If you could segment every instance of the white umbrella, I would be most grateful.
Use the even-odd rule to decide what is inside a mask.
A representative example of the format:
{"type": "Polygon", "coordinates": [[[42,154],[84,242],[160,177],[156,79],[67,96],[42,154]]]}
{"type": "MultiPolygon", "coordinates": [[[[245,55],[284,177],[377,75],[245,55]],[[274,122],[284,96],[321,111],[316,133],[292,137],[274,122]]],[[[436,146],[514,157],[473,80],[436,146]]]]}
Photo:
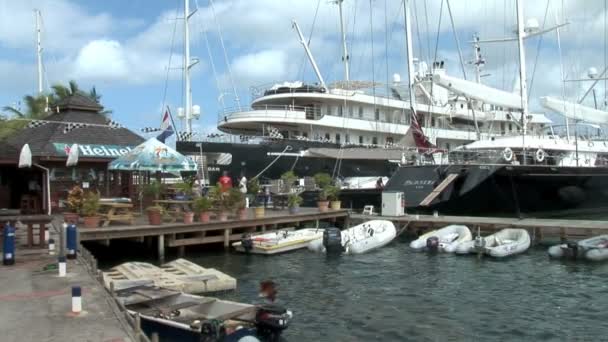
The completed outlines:
{"type": "Polygon", "coordinates": [[[79,148],[78,144],[73,144],[69,150],[66,163],[66,166],[71,167],[69,166],[74,166],[77,164],[79,156],[79,148]]]}
{"type": "Polygon", "coordinates": [[[32,155],[31,150],[29,146],[29,144],[25,144],[22,148],[20,153],[18,167],[21,168],[31,167],[32,165],[32,155]]]}

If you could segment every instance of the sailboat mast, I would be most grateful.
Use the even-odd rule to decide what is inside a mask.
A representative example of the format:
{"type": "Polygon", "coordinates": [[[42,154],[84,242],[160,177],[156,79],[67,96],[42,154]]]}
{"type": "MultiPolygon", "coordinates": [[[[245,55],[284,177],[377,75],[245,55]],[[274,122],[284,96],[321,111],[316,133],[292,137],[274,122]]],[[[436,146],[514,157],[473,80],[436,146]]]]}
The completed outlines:
{"type": "Polygon", "coordinates": [[[189,0],[184,0],[184,68],[184,73],[185,109],[186,127],[186,131],[189,136],[192,131],[192,121],[191,123],[192,116],[191,112],[192,106],[191,94],[190,69],[190,57],[189,34],[189,19],[190,15],[189,10],[189,0]]]}
{"type": "Polygon", "coordinates": [[[342,43],[343,47],[343,56],[342,58],[344,63],[345,81],[349,82],[350,78],[349,65],[349,57],[347,48],[345,28],[343,18],[343,13],[342,6],[343,0],[337,0],[338,5],[339,9],[340,24],[341,28],[342,43]]]}
{"type": "Polygon", "coordinates": [[[408,86],[410,102],[410,105],[414,115],[416,115],[415,109],[416,105],[415,96],[415,92],[414,88],[415,84],[415,79],[413,61],[412,41],[411,24],[410,10],[409,5],[409,0],[404,0],[404,18],[405,22],[406,42],[407,63],[408,73],[408,86]]]}
{"type": "Polygon", "coordinates": [[[34,10],[35,14],[36,26],[37,48],[37,77],[38,93],[42,95],[43,89],[43,81],[42,58],[41,32],[40,19],[41,15],[38,9],[34,10]]]}
{"type": "Polygon", "coordinates": [[[522,111],[522,133],[523,131],[522,140],[523,156],[522,160],[524,165],[526,164],[526,153],[525,138],[527,131],[527,125],[526,121],[528,113],[527,85],[526,76],[526,66],[524,42],[525,31],[524,30],[523,0],[516,0],[517,14],[517,35],[519,55],[520,91],[522,111]]]}

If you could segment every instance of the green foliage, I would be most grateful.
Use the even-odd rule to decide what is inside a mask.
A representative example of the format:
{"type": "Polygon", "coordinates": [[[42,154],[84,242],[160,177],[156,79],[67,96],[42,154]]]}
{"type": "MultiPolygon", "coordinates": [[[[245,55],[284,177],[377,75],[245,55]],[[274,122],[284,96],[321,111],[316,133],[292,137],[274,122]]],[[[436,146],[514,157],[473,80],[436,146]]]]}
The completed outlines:
{"type": "Polygon", "coordinates": [[[221,186],[219,183],[211,188],[210,189],[208,194],[212,202],[215,207],[220,210],[226,210],[230,209],[230,205],[228,193],[223,191],[221,186]]]}
{"type": "Polygon", "coordinates": [[[315,184],[316,184],[318,188],[323,189],[328,186],[332,184],[332,179],[330,175],[326,173],[318,173],[314,175],[315,184]]]}
{"type": "Polygon", "coordinates": [[[245,197],[245,195],[236,188],[230,188],[228,192],[228,196],[229,208],[240,209],[245,208],[246,204],[245,197]]]}
{"type": "Polygon", "coordinates": [[[296,194],[290,194],[288,197],[288,206],[290,207],[294,207],[298,206],[303,202],[303,198],[300,196],[296,194]]]}
{"type": "Polygon", "coordinates": [[[193,206],[195,212],[201,214],[199,213],[205,212],[211,209],[213,205],[213,202],[211,198],[207,197],[199,197],[194,200],[193,206]]]}
{"type": "Polygon", "coordinates": [[[337,201],[339,196],[340,188],[336,186],[332,185],[328,185],[321,191],[324,192],[327,199],[328,200],[333,201],[337,201]]]}
{"type": "Polygon", "coordinates": [[[260,191],[260,186],[259,181],[256,177],[256,179],[252,179],[252,180],[248,182],[248,192],[255,195],[256,194],[260,191]]]}
{"type": "Polygon", "coordinates": [[[83,205],[84,197],[84,193],[83,189],[76,185],[68,192],[67,203],[68,208],[73,212],[78,214],[81,212],[83,205]]]}
{"type": "Polygon", "coordinates": [[[176,188],[177,190],[185,195],[190,196],[193,194],[194,184],[194,179],[190,178],[191,179],[184,179],[184,181],[176,184],[176,188]]]}
{"type": "Polygon", "coordinates": [[[282,179],[288,191],[292,191],[291,190],[295,182],[298,178],[298,176],[292,171],[287,171],[281,175],[281,179],[282,179]]]}
{"type": "Polygon", "coordinates": [[[165,188],[165,185],[160,182],[156,180],[153,180],[152,182],[146,185],[145,186],[143,190],[144,194],[149,196],[153,196],[155,200],[158,200],[163,192],[165,188]]]}
{"type": "Polygon", "coordinates": [[[162,216],[164,213],[164,208],[162,206],[154,205],[155,206],[150,206],[146,208],[146,211],[158,211],[162,216]]]}
{"type": "Polygon", "coordinates": [[[82,205],[82,212],[85,217],[92,217],[97,215],[100,207],[100,193],[91,191],[84,194],[84,199],[82,205]]]}

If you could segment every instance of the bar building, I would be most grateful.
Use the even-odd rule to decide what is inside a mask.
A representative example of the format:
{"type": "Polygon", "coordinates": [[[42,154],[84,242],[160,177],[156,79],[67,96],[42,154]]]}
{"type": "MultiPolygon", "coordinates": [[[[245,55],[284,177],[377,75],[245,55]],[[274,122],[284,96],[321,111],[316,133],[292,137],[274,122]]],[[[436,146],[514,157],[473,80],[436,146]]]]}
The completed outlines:
{"type": "Polygon", "coordinates": [[[0,142],[0,208],[21,208],[23,213],[35,213],[48,212],[49,207],[55,213],[65,207],[64,201],[67,197],[67,192],[75,185],[100,191],[103,197],[124,197],[137,198],[131,172],[108,171],[108,163],[144,141],[142,137],[125,128],[108,126],[108,118],[102,113],[103,107],[87,96],[80,94],[74,94],[53,105],[54,113],[45,118],[44,121],[32,122],[25,128],[0,142]],[[25,144],[29,144],[32,154],[32,168],[18,168],[19,152],[25,144]],[[77,166],[66,167],[67,155],[74,144],[78,144],[79,152],[79,160],[77,166]],[[50,206],[48,199],[47,190],[50,194],[50,206]]]}

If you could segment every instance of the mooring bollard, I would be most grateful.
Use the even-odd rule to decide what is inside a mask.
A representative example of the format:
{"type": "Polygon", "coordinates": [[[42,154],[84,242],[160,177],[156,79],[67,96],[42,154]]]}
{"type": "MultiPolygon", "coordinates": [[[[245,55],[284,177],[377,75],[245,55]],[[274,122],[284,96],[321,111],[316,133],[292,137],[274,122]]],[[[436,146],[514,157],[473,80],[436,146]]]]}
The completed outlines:
{"type": "Polygon", "coordinates": [[[77,314],[81,312],[82,310],[82,298],[81,287],[79,286],[73,286],[72,289],[72,312],[77,314]]]}
{"type": "Polygon", "coordinates": [[[59,277],[65,277],[66,275],[66,271],[67,267],[66,263],[66,259],[64,256],[60,256],[58,259],[58,265],[59,277]]]}
{"type": "Polygon", "coordinates": [[[71,224],[69,225],[68,225],[66,234],[67,256],[68,259],[76,259],[77,249],[77,228],[75,224],[71,224]]]}
{"type": "Polygon", "coordinates": [[[55,253],[55,243],[54,239],[49,239],[48,242],[49,255],[54,255],[55,253]]]}
{"type": "Polygon", "coordinates": [[[13,265],[15,262],[15,228],[6,223],[4,227],[3,234],[3,265],[13,265]]]}

